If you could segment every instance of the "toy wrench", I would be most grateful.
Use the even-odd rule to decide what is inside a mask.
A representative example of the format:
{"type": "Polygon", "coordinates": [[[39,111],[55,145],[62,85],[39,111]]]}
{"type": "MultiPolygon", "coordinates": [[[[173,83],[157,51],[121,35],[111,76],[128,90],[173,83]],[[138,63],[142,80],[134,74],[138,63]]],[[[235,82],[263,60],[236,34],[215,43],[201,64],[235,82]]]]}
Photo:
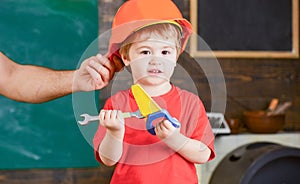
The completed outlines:
{"type": "Polygon", "coordinates": [[[153,125],[153,121],[158,118],[165,118],[170,121],[175,128],[179,128],[180,127],[180,123],[168,113],[168,111],[159,107],[156,103],[144,90],[139,84],[134,84],[131,88],[133,95],[138,106],[140,111],[141,115],[147,118],[146,122],[146,126],[147,130],[150,134],[154,135],[156,134],[154,128],[155,128],[153,125]]]}
{"type": "MultiPolygon", "coordinates": [[[[84,120],[83,121],[79,121],[77,122],[81,125],[87,125],[92,121],[99,121],[99,116],[92,116],[88,114],[81,114],[80,116],[84,118],[84,120]]],[[[140,111],[138,110],[139,111],[131,112],[126,112],[122,113],[123,118],[126,118],[135,117],[140,119],[145,118],[145,117],[141,115],[140,111]]]]}

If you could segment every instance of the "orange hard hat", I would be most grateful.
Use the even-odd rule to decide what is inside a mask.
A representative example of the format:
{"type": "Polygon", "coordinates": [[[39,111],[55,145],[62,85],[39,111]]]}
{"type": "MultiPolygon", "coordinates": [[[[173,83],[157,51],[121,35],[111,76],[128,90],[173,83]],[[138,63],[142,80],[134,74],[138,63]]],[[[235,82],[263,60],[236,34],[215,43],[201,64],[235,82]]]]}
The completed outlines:
{"type": "Polygon", "coordinates": [[[175,4],[170,0],[128,0],[120,7],[115,16],[112,25],[112,29],[110,41],[109,46],[108,56],[112,62],[114,57],[118,57],[120,60],[119,49],[122,42],[130,35],[135,31],[142,27],[146,27],[147,25],[151,25],[159,23],[168,23],[174,21],[182,27],[183,37],[181,41],[181,53],[185,47],[189,37],[192,32],[192,27],[189,21],[183,18],[181,13],[175,4]]]}

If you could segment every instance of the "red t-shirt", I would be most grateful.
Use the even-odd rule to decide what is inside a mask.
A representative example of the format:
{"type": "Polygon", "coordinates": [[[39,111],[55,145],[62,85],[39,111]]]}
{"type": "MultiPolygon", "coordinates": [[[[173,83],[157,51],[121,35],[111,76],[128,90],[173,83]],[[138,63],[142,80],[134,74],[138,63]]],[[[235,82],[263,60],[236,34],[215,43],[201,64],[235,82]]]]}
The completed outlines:
{"type": "MultiPolygon", "coordinates": [[[[125,134],[123,144],[123,153],[121,159],[117,164],[112,178],[111,183],[121,184],[123,183],[132,184],[147,183],[151,184],[168,183],[172,184],[193,183],[198,183],[197,175],[195,165],[171,149],[156,137],[147,132],[144,119],[128,118],[125,121],[125,134]]],[[[179,89],[173,85],[171,91],[161,96],[153,98],[160,107],[165,109],[181,123],[180,132],[184,135],[193,139],[199,140],[208,146],[211,150],[210,160],[215,157],[214,146],[214,135],[208,120],[205,109],[199,97],[187,91],[179,89]]],[[[139,109],[135,101],[131,90],[125,90],[117,93],[107,100],[104,109],[115,109],[124,112],[132,112],[139,109]]],[[[101,163],[97,150],[107,130],[100,125],[94,137],[94,146],[96,158],[101,163]]]]}

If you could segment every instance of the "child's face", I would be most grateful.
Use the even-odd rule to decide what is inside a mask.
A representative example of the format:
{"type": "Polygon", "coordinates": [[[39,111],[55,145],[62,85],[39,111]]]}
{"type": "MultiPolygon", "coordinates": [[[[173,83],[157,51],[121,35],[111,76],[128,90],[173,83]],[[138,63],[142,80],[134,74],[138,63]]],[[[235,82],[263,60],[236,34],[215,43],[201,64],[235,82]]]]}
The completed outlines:
{"type": "Polygon", "coordinates": [[[123,58],[125,65],[130,65],[134,82],[135,83],[140,83],[146,85],[159,85],[167,82],[169,83],[171,77],[174,71],[174,67],[176,66],[177,56],[177,51],[175,43],[175,40],[169,39],[171,40],[164,40],[157,38],[150,38],[143,41],[133,42],[129,50],[128,58],[123,58]]]}

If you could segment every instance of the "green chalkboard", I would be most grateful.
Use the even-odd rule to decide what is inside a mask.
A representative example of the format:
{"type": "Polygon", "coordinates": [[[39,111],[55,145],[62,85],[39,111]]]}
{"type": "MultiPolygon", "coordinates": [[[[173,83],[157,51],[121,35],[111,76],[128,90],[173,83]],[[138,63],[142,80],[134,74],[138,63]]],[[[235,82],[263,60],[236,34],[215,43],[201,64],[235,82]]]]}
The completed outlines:
{"type": "MultiPolygon", "coordinates": [[[[1,0],[0,7],[0,50],[10,58],[22,64],[31,64],[49,67],[55,69],[75,69],[80,61],[82,55],[91,42],[97,38],[98,32],[98,13],[97,0],[1,0]]],[[[39,168],[85,167],[98,165],[94,158],[92,148],[87,142],[79,129],[73,112],[72,103],[72,95],[67,96],[50,102],[39,104],[31,104],[15,102],[0,95],[0,169],[39,168]]]]}

